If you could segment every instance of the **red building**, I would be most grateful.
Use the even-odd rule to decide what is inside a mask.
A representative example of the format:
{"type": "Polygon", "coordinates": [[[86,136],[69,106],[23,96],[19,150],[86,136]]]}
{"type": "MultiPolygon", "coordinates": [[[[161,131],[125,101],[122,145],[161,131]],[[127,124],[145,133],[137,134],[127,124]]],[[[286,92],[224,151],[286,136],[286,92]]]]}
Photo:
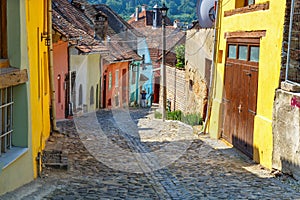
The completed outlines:
{"type": "Polygon", "coordinates": [[[129,75],[128,71],[130,62],[126,61],[128,62],[119,62],[110,64],[108,63],[104,64],[103,79],[103,92],[102,90],[103,98],[103,105],[101,105],[105,108],[117,107],[121,107],[128,106],[129,102],[128,94],[129,86],[128,87],[129,79],[129,75]]]}
{"type": "Polygon", "coordinates": [[[68,42],[66,41],[59,40],[53,44],[53,57],[56,59],[53,59],[54,77],[55,92],[56,106],[56,119],[63,119],[69,114],[66,111],[68,104],[66,100],[66,96],[68,96],[66,88],[66,82],[68,74],[68,42]]]}

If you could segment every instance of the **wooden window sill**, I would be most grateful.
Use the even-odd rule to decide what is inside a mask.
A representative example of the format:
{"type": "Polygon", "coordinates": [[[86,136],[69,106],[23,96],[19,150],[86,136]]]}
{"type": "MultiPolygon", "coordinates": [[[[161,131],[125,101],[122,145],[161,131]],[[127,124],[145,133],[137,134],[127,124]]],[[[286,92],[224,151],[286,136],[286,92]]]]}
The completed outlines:
{"type": "Polygon", "coordinates": [[[7,59],[0,59],[0,68],[4,68],[9,67],[9,60],[7,59]]]}
{"type": "Polygon", "coordinates": [[[239,8],[233,9],[235,10],[224,11],[224,17],[228,17],[236,14],[242,14],[252,12],[266,10],[270,9],[269,8],[269,4],[270,4],[268,0],[267,2],[258,4],[255,4],[239,8]]]}
{"type": "Polygon", "coordinates": [[[22,84],[28,81],[28,79],[27,70],[25,69],[21,70],[17,68],[11,67],[7,67],[1,68],[0,66],[0,89],[5,88],[12,86],[16,86],[17,85],[22,84]]]}

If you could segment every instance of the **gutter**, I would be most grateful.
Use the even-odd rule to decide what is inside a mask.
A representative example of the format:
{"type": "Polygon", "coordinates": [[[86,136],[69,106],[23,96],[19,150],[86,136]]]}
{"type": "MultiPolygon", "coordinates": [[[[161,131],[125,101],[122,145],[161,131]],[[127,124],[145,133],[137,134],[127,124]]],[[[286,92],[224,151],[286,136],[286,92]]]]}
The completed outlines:
{"type": "Polygon", "coordinates": [[[223,0],[216,0],[216,18],[214,34],[214,44],[212,54],[212,61],[210,77],[209,89],[208,100],[208,104],[206,112],[206,117],[204,123],[203,129],[201,133],[199,134],[206,134],[206,130],[208,125],[208,121],[210,120],[211,111],[212,107],[212,98],[214,89],[213,86],[215,75],[216,62],[216,58],[217,52],[216,54],[217,46],[218,39],[217,38],[218,34],[219,22],[220,21],[219,17],[219,8],[222,1],[223,0]]]}
{"type": "Polygon", "coordinates": [[[51,111],[50,109],[51,117],[51,123],[52,131],[58,132],[58,130],[56,124],[56,108],[55,95],[54,76],[53,60],[53,56],[52,31],[52,0],[48,0],[47,3],[48,1],[48,36],[49,42],[48,51],[49,57],[48,55],[49,71],[50,90],[51,106],[51,111]]]}

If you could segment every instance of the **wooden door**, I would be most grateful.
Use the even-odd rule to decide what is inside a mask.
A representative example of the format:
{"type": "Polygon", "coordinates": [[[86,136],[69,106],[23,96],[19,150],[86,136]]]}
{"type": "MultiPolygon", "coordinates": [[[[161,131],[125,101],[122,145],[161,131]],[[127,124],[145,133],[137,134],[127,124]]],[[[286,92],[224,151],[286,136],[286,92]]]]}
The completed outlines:
{"type": "Polygon", "coordinates": [[[223,111],[224,115],[223,120],[223,127],[221,136],[251,158],[253,157],[253,142],[254,120],[256,113],[257,94],[258,72],[258,59],[255,59],[253,55],[257,49],[257,45],[241,43],[237,43],[235,44],[229,44],[231,53],[228,50],[225,68],[224,84],[223,103],[223,111]],[[242,50],[244,55],[240,55],[242,50]]]}

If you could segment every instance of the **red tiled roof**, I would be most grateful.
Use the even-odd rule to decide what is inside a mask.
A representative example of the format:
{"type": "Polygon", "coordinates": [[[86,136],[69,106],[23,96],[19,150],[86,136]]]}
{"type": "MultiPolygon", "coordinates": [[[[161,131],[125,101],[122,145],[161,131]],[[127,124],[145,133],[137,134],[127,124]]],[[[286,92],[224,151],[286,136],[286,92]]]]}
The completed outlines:
{"type": "MultiPolygon", "coordinates": [[[[89,4],[84,0],[73,0],[72,4],[65,0],[52,0],[53,12],[52,16],[53,20],[53,28],[68,38],[80,38],[77,45],[75,40],[70,43],[76,44],[76,48],[85,53],[94,52],[109,51],[106,60],[110,62],[114,62],[124,60],[142,60],[124,41],[124,39],[117,35],[112,26],[116,26],[117,24],[110,23],[108,29],[108,33],[107,33],[110,37],[110,41],[102,43],[99,39],[94,38],[95,34],[94,27],[94,22],[96,15],[100,14],[105,15],[101,10],[96,10],[93,6],[89,4]]],[[[106,6],[104,6],[106,10],[113,11],[106,6]]],[[[135,29],[131,27],[134,33],[138,33],[135,29]]],[[[125,22],[127,27],[131,26],[126,22],[125,22]]],[[[118,23],[123,21],[118,18],[118,23]]],[[[113,16],[116,15],[114,12],[113,16]]],[[[109,18],[111,16],[107,16],[109,18]]]]}
{"type": "Polygon", "coordinates": [[[107,35],[109,39],[105,38],[106,41],[104,42],[106,46],[109,50],[109,54],[105,59],[110,62],[114,62],[124,60],[141,60],[141,56],[140,58],[127,43],[128,43],[127,39],[122,37],[122,33],[124,36],[124,32],[128,31],[133,34],[135,38],[143,36],[138,32],[110,8],[107,5],[103,4],[92,5],[88,3],[84,0],[73,0],[73,4],[77,4],[77,6],[83,5],[84,9],[83,11],[85,15],[89,17],[90,19],[94,19],[96,15],[100,13],[106,16],[108,20],[108,27],[106,35],[107,35]]]}
{"type": "Polygon", "coordinates": [[[104,46],[104,44],[96,40],[84,31],[75,27],[75,26],[68,21],[55,10],[57,9],[53,9],[52,15],[53,29],[57,31],[64,36],[69,39],[69,42],[74,45],[80,50],[85,53],[94,52],[100,52],[109,50],[104,46]]]}
{"type": "MultiPolygon", "coordinates": [[[[134,16],[130,19],[128,21],[129,24],[136,28],[140,28],[148,26],[153,26],[153,11],[151,10],[144,10],[140,12],[139,13],[138,21],[134,21],[136,20],[135,14],[132,15],[134,16]]],[[[162,24],[161,18],[161,14],[159,12],[158,15],[158,26],[160,27],[162,24]]],[[[165,20],[166,25],[172,25],[172,23],[171,21],[167,16],[165,20]]]]}

